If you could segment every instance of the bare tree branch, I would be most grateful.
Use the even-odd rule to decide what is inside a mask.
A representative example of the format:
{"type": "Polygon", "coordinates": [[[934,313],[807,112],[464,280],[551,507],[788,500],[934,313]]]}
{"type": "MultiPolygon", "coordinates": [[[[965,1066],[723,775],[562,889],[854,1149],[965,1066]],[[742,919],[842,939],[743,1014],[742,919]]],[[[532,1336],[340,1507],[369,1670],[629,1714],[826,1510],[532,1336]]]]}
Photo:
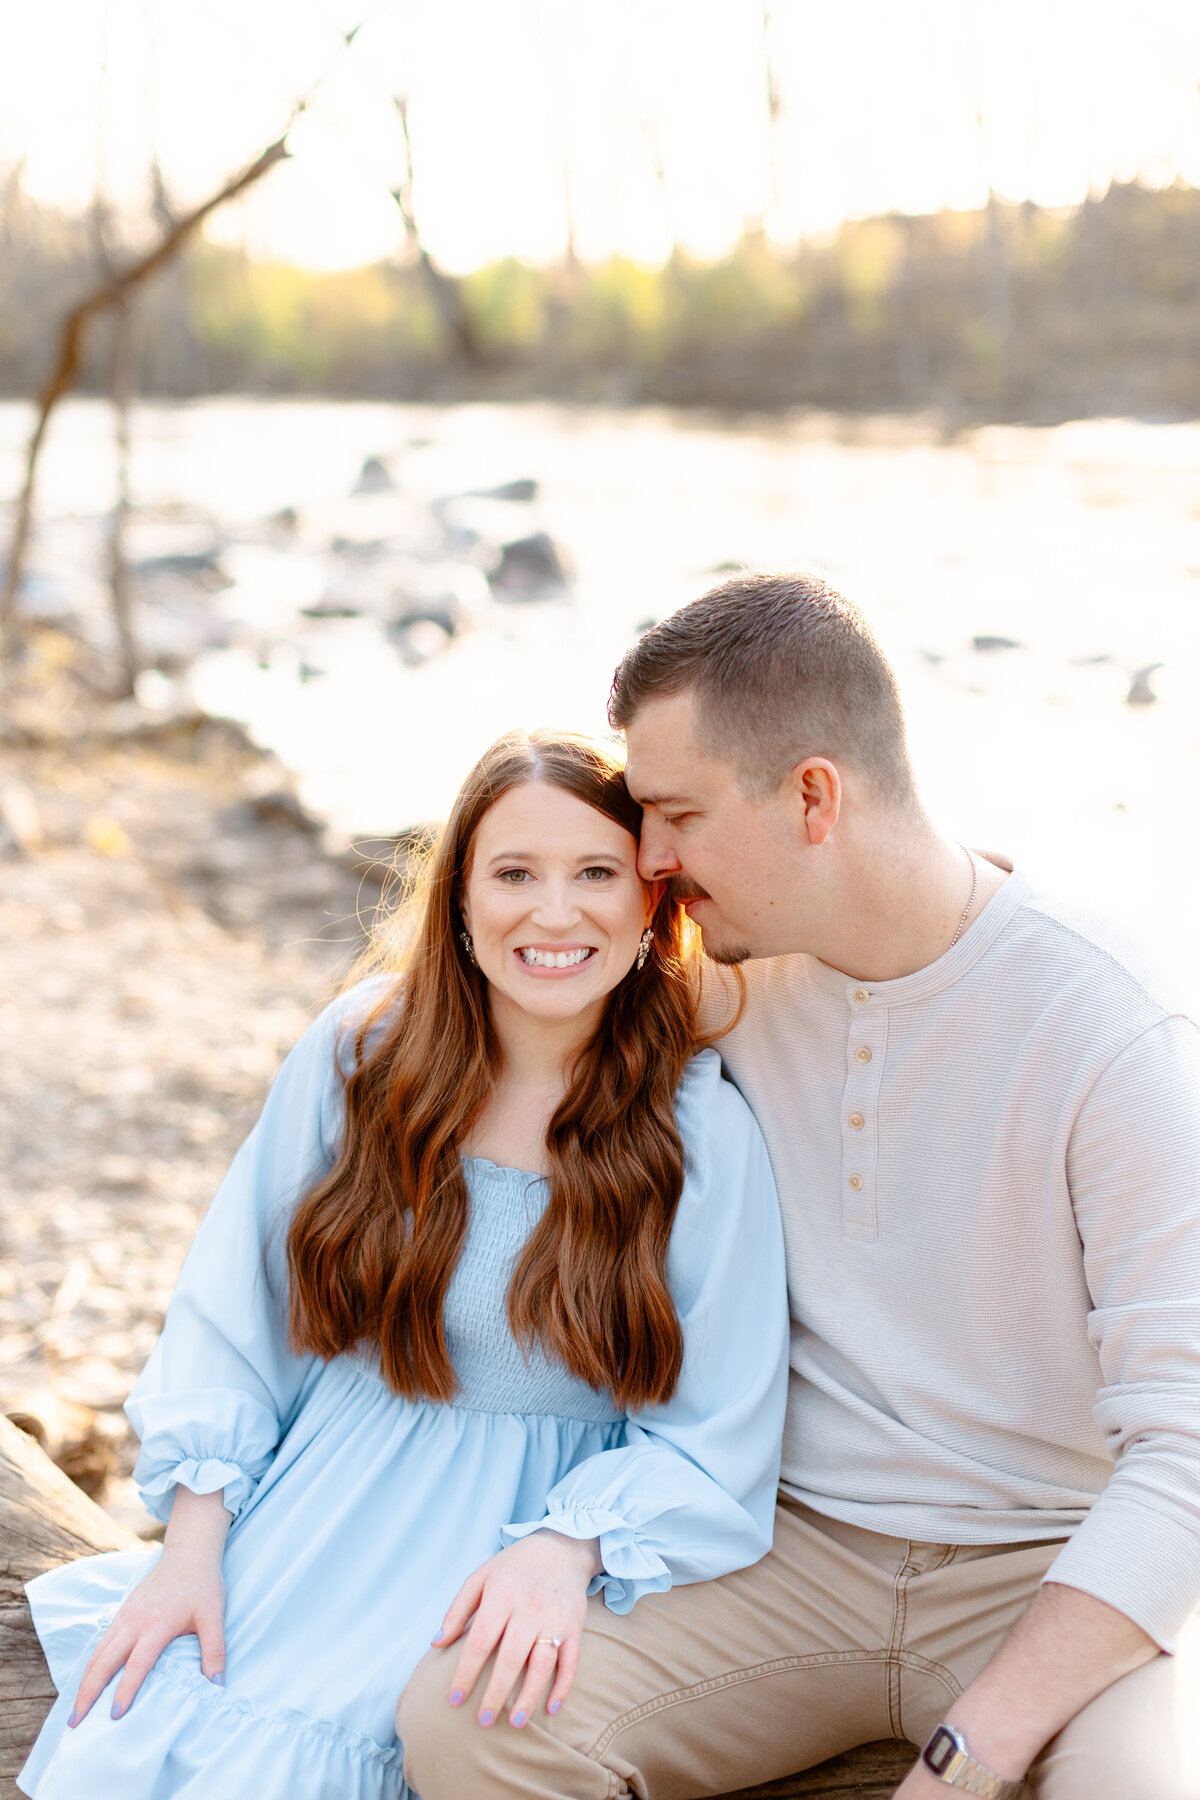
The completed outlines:
{"type": "MultiPolygon", "coordinates": [[[[130,508],[129,479],[130,443],[129,411],[132,381],[135,312],[130,292],[113,304],[109,383],[117,456],[117,491],[109,523],[108,546],[110,600],[123,669],[123,698],[133,694],[141,662],[133,626],[128,565],[125,552],[125,525],[130,508]]],[[[99,186],[92,211],[98,263],[109,280],[115,275],[115,265],[110,240],[111,211],[99,186]]]]}
{"type": "Polygon", "coordinates": [[[177,215],[173,208],[162,171],[156,146],[151,160],[150,179],[152,214],[164,232],[173,228],[177,222],[177,215]]]}
{"type": "Polygon", "coordinates": [[[167,264],[212,213],[251,187],[290,155],[286,139],[300,117],[309,109],[319,89],[370,18],[391,2],[386,0],[343,35],[335,55],[304,96],[294,103],[282,134],[252,162],[196,208],[164,225],[162,237],[148,253],[108,277],[69,311],[61,324],[58,357],[39,397],[37,418],[27,451],[25,472],[0,602],[0,634],[7,637],[17,609],[17,599],[30,532],[37,467],[53,408],[75,383],[82,361],[88,327],[97,315],[125,305],[132,294],[167,264]]]}
{"type": "Polygon", "coordinates": [[[430,292],[444,325],[465,361],[474,365],[482,364],[486,358],[462,293],[461,285],[438,267],[422,240],[418,229],[413,203],[413,154],[408,118],[408,106],[406,97],[394,96],[393,100],[401,125],[405,158],[405,178],[401,186],[389,191],[399,210],[409,239],[417,253],[430,292]]]}
{"type": "MultiPolygon", "coordinates": [[[[115,630],[123,666],[121,697],[132,696],[141,664],[133,628],[124,533],[129,507],[129,407],[132,371],[134,308],[128,293],[112,307],[112,335],[109,370],[109,386],[117,454],[117,490],[110,518],[108,539],[110,599],[115,630]]],[[[102,276],[110,282],[118,272],[112,242],[113,210],[106,190],[105,101],[108,74],[107,47],[109,16],[106,11],[106,53],[100,64],[97,116],[96,178],[91,219],[97,265],[102,276]]]]}
{"type": "Polygon", "coordinates": [[[134,339],[134,312],[131,300],[127,296],[114,310],[112,357],[110,371],[110,395],[114,411],[114,427],[117,450],[117,493],[111,517],[108,546],[110,595],[114,622],[122,658],[124,696],[133,696],[142,661],[133,623],[129,567],[125,549],[125,526],[130,509],[129,467],[130,459],[130,399],[132,383],[134,339]]]}
{"type": "Polygon", "coordinates": [[[282,137],[217,192],[179,220],[148,253],[108,278],[67,313],[61,328],[58,357],[41,394],[37,421],[28,447],[24,482],[18,504],[3,593],[0,597],[0,630],[6,630],[14,615],[32,517],[32,505],[38,461],[52,412],[59,399],[73,386],[82,363],[87,327],[97,315],[125,303],[129,296],[170,260],[185,242],[214,211],[250,187],[290,154],[282,137]]]}
{"type": "Polygon", "coordinates": [[[779,129],[783,108],[783,104],[773,37],[773,0],[764,0],[762,7],[762,36],[763,70],[765,84],[767,180],[765,205],[760,223],[765,227],[765,222],[780,200],[780,154],[779,129]]]}
{"type": "MultiPolygon", "coordinates": [[[[125,552],[125,526],[130,508],[129,475],[130,449],[129,412],[132,382],[135,314],[132,295],[126,292],[112,307],[112,334],[108,378],[117,456],[116,495],[108,526],[108,570],[111,607],[122,667],[122,698],[133,695],[141,661],[133,625],[128,564],[125,552]]],[[[102,269],[111,278],[115,269],[108,234],[111,214],[98,192],[93,212],[97,257],[102,269]]]]}

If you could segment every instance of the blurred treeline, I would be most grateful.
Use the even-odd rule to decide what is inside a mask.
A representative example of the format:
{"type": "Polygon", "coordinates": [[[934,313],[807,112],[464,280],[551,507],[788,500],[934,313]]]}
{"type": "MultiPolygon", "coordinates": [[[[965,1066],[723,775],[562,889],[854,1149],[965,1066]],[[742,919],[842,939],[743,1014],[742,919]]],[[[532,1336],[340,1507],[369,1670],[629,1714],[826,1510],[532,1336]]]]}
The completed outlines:
{"type": "MultiPolygon", "coordinates": [[[[625,261],[533,267],[508,259],[466,276],[457,284],[477,354],[470,357],[443,324],[444,308],[416,258],[326,275],[250,259],[238,250],[202,241],[138,300],[136,387],[144,394],[173,397],[227,391],[393,398],[552,396],[759,408],[805,403],[834,409],[939,408],[952,416],[1047,419],[1111,412],[1166,416],[1200,413],[1200,191],[1180,185],[1154,191],[1129,183],[1064,214],[994,200],[981,211],[882,217],[844,225],[832,238],[783,253],[752,232],[726,260],[707,264],[678,251],[661,269],[625,261]]],[[[0,212],[0,393],[32,393],[51,358],[55,318],[97,278],[92,226],[32,203],[12,181],[0,212]]],[[[105,345],[98,333],[82,385],[98,390],[105,380],[105,345]]]]}

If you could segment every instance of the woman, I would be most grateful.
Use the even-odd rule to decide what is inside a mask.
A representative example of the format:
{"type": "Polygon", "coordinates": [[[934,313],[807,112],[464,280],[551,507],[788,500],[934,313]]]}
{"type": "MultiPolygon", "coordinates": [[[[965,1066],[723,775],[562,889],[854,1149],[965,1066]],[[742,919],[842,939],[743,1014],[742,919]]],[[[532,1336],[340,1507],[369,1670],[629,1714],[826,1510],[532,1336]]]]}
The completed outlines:
{"type": "Polygon", "coordinates": [[[786,1300],[776,1199],[761,1136],[710,1049],[698,1053],[685,921],[671,900],[636,875],[639,812],[612,757],[587,741],[541,733],[502,738],[469,775],[428,869],[419,919],[401,971],[359,986],[321,1017],[289,1057],[190,1250],[161,1339],[127,1406],[143,1444],[136,1474],[148,1506],[168,1522],[164,1549],[90,1557],[31,1583],[33,1613],[60,1695],[18,1783],[38,1800],[398,1800],[407,1794],[393,1716],[400,1691],[427,1644],[465,1634],[451,1702],[520,1729],[539,1703],[556,1712],[571,1688],[589,1592],[619,1612],[675,1581],[702,1580],[758,1560],[770,1543],[786,1382],[786,1300]]]}

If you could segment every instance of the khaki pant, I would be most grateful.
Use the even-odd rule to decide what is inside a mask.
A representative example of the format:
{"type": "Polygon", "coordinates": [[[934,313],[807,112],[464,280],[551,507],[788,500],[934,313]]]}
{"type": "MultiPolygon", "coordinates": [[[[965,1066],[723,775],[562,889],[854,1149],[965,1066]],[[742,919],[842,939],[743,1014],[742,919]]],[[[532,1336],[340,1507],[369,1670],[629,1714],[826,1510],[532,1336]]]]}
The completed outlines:
{"type": "MultiPolygon", "coordinates": [[[[414,1673],[398,1708],[407,1779],[423,1800],[612,1800],[632,1793],[642,1800],[700,1800],[795,1772],[860,1743],[895,1735],[920,1744],[994,1652],[1035,1591],[1059,1544],[968,1547],[903,1541],[830,1521],[789,1501],[777,1510],[775,1548],[759,1565],[727,1577],[644,1598],[624,1617],[592,1601],[576,1689],[554,1719],[540,1705],[525,1728],[514,1730],[503,1716],[489,1731],[477,1726],[478,1695],[456,1710],[447,1703],[459,1646],[430,1653],[414,1673]]],[[[1049,1744],[1029,1777],[1040,1800],[1200,1800],[1200,1619],[1173,1658],[1161,1655],[1099,1696],[1049,1744]]]]}

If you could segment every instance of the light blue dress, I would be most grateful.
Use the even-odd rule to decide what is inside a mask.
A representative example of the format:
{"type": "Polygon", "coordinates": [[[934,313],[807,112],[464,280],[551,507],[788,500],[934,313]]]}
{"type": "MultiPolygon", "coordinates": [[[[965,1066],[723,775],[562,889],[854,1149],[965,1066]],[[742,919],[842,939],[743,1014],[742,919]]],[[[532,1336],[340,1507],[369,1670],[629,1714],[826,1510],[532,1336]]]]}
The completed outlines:
{"type": "Polygon", "coordinates": [[[54,1800],[408,1800],[393,1715],[399,1694],[464,1578],[499,1548],[547,1523],[572,1538],[599,1538],[604,1570],[591,1584],[617,1613],[642,1596],[754,1563],[770,1548],[787,1379],[787,1314],[781,1229],[772,1175],[757,1124],[709,1050],[686,1069],[676,1102],[689,1167],[669,1246],[668,1276],[686,1340],[682,1377],[671,1401],[628,1415],[535,1349],[526,1359],[508,1331],[504,1300],[514,1260],[548,1200],[541,1178],[467,1158],[472,1220],[447,1299],[444,1323],[461,1391],[453,1404],[405,1401],[385,1386],[369,1353],[324,1361],[288,1352],[284,1331],[285,1237],[290,1208],[318,1171],[331,1166],[341,1126],[341,1028],[361,989],[321,1016],[285,1061],[257,1126],[237,1156],[190,1250],[159,1341],[126,1407],[143,1446],[135,1475],[149,1509],[166,1519],[177,1483],[203,1494],[221,1490],[234,1519],[225,1548],[227,1687],[205,1680],[194,1635],[170,1643],[121,1721],[109,1717],[115,1681],[76,1729],[64,1728],[85,1663],[128,1592],[160,1555],[158,1548],[93,1556],[52,1571],[29,1584],[30,1606],[60,1696],[17,1782],[24,1794],[54,1800]]]}

